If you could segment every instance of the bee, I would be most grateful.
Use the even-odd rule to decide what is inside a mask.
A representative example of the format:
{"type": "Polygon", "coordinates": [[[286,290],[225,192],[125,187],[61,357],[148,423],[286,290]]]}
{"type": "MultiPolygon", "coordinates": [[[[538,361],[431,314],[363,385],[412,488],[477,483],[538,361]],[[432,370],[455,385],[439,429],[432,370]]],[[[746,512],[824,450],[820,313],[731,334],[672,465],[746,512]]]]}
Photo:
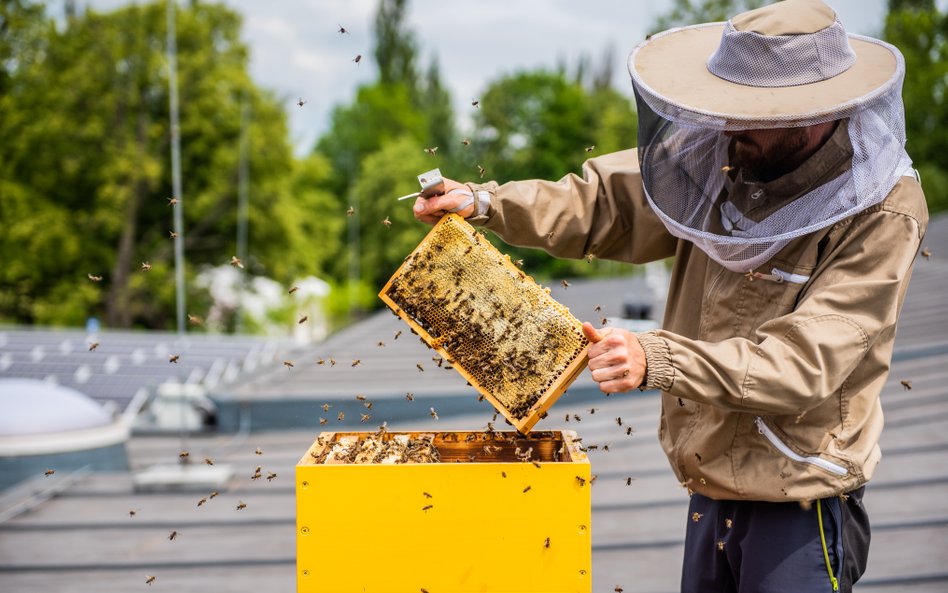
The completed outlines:
{"type": "Polygon", "coordinates": [[[429,504],[430,505],[425,505],[422,509],[423,511],[427,511],[432,508],[433,508],[433,505],[429,504]]]}
{"type": "Polygon", "coordinates": [[[150,586],[156,579],[156,576],[146,575],[146,584],[150,586]]]}
{"type": "Polygon", "coordinates": [[[242,510],[246,508],[247,506],[243,501],[239,501],[237,506],[236,509],[237,511],[242,510]]]}
{"type": "Polygon", "coordinates": [[[903,386],[904,390],[911,390],[912,388],[912,381],[910,380],[901,380],[900,383],[903,386]]]}
{"type": "Polygon", "coordinates": [[[174,197],[170,197],[172,198],[166,198],[168,202],[168,205],[173,206],[177,205],[178,201],[178,199],[174,197]]]}
{"type": "Polygon", "coordinates": [[[588,410],[589,414],[595,414],[595,413],[598,408],[591,408],[588,410]]]}
{"type": "Polygon", "coordinates": [[[202,326],[204,322],[202,318],[198,316],[189,314],[187,316],[189,322],[194,325],[197,326],[202,326]]]}
{"type": "Polygon", "coordinates": [[[555,234],[555,231],[552,231],[548,233],[547,238],[548,240],[552,240],[555,234]]]}
{"type": "Polygon", "coordinates": [[[328,422],[328,420],[324,418],[320,417],[319,419],[319,423],[321,426],[327,424],[328,422]]]}
{"type": "Polygon", "coordinates": [[[721,171],[725,173],[727,173],[734,169],[736,167],[726,165],[721,167],[721,171]]]}
{"type": "Polygon", "coordinates": [[[534,461],[530,462],[538,469],[539,469],[542,467],[540,463],[539,462],[534,460],[534,461]]]}
{"type": "Polygon", "coordinates": [[[169,238],[175,239],[176,238],[179,236],[178,233],[172,230],[169,230],[169,238]]]}
{"type": "Polygon", "coordinates": [[[94,275],[90,273],[86,275],[89,277],[87,278],[93,282],[101,282],[103,278],[101,275],[94,275]]]}
{"type": "Polygon", "coordinates": [[[702,478],[699,479],[699,481],[702,485],[706,485],[707,483],[706,479],[702,477],[702,478]]]}
{"type": "Polygon", "coordinates": [[[430,493],[426,492],[421,493],[427,498],[429,499],[433,497],[430,493]]]}
{"type": "Polygon", "coordinates": [[[339,25],[339,28],[338,33],[341,34],[349,34],[349,32],[346,28],[341,25],[339,25]]]}
{"type": "Polygon", "coordinates": [[[378,341],[376,346],[381,348],[386,346],[385,342],[383,341],[378,341]]]}
{"type": "Polygon", "coordinates": [[[549,548],[551,543],[550,539],[548,536],[544,541],[544,546],[545,548],[549,548]]]}
{"type": "Polygon", "coordinates": [[[355,367],[359,365],[361,362],[361,360],[360,359],[356,359],[351,363],[351,367],[355,367]]]}
{"type": "Polygon", "coordinates": [[[216,491],[214,491],[209,495],[209,499],[212,499],[219,495],[220,494],[216,491]]]}
{"type": "Polygon", "coordinates": [[[424,369],[421,363],[416,363],[416,367],[419,371],[420,372],[424,372],[424,369]]]}
{"type": "Polygon", "coordinates": [[[327,403],[323,403],[325,404],[322,404],[322,408],[323,412],[328,412],[332,405],[327,403]]]}
{"type": "Polygon", "coordinates": [[[696,459],[699,463],[702,461],[702,457],[699,452],[695,452],[694,455],[696,459]]]}
{"type": "Polygon", "coordinates": [[[467,146],[471,145],[470,144],[470,140],[467,138],[463,138],[461,141],[462,145],[467,146]]]}
{"type": "Polygon", "coordinates": [[[368,414],[360,414],[361,418],[360,422],[363,423],[371,419],[371,416],[368,414]]]}
{"type": "Polygon", "coordinates": [[[339,412],[337,416],[337,421],[344,421],[345,417],[345,413],[343,412],[339,412]]]}
{"type": "Polygon", "coordinates": [[[629,426],[626,430],[626,434],[627,436],[631,436],[632,435],[634,431],[633,427],[629,426]]]}
{"type": "Polygon", "coordinates": [[[526,493],[531,490],[532,487],[528,485],[528,486],[525,487],[522,492],[525,493],[526,493]]]}
{"type": "Polygon", "coordinates": [[[296,103],[300,108],[308,101],[303,100],[302,98],[298,98],[298,99],[296,103]]]}
{"type": "Polygon", "coordinates": [[[680,407],[684,407],[685,405],[682,398],[680,397],[676,399],[678,399],[678,403],[680,407]]]}
{"type": "Polygon", "coordinates": [[[263,476],[262,475],[260,471],[261,467],[258,467],[255,472],[251,477],[251,481],[255,481],[263,476]]]}
{"type": "Polygon", "coordinates": [[[207,499],[208,500],[205,496],[205,498],[201,498],[197,503],[197,506],[200,507],[207,503],[207,499]]]}
{"type": "Polygon", "coordinates": [[[302,324],[306,322],[308,320],[308,316],[304,315],[299,319],[298,324],[302,324]]]}
{"type": "Polygon", "coordinates": [[[617,585],[614,589],[614,592],[617,593],[623,593],[624,589],[620,586],[617,585]]]}
{"type": "Polygon", "coordinates": [[[211,458],[205,457],[204,460],[205,463],[210,466],[213,466],[214,464],[213,460],[211,458]]]}
{"type": "Polygon", "coordinates": [[[411,392],[407,392],[405,397],[407,401],[412,401],[414,400],[414,396],[411,392]]]}
{"type": "Polygon", "coordinates": [[[322,366],[323,365],[325,364],[325,360],[322,358],[318,358],[317,360],[317,364],[322,366]]]}
{"type": "Polygon", "coordinates": [[[336,363],[336,362],[333,357],[329,357],[330,367],[334,367],[336,363]]]}
{"type": "Polygon", "coordinates": [[[691,517],[692,521],[696,523],[703,517],[703,514],[694,511],[691,517]]]}
{"type": "Polygon", "coordinates": [[[44,476],[47,477],[48,477],[54,474],[55,472],[56,471],[52,469],[48,469],[44,472],[44,476]]]}
{"type": "Polygon", "coordinates": [[[566,280],[561,280],[561,284],[564,289],[568,289],[570,285],[570,283],[566,280]]]}
{"type": "Polygon", "coordinates": [[[601,305],[596,305],[594,309],[594,311],[598,313],[601,312],[602,308],[601,305]]]}
{"type": "Polygon", "coordinates": [[[358,65],[360,64],[362,57],[361,53],[354,57],[356,58],[353,58],[353,62],[354,62],[358,65]]]}
{"type": "Polygon", "coordinates": [[[294,363],[292,361],[286,360],[282,362],[282,364],[289,369],[294,367],[294,363]]]}
{"type": "Polygon", "coordinates": [[[430,415],[433,419],[438,420],[439,418],[437,413],[433,407],[430,407],[430,415]]]}
{"type": "Polygon", "coordinates": [[[170,532],[168,540],[173,541],[177,538],[178,534],[178,532],[173,530],[173,531],[170,532]]]}
{"type": "Polygon", "coordinates": [[[255,451],[253,452],[257,455],[262,455],[263,453],[262,449],[260,447],[256,447],[255,451]]]}
{"type": "Polygon", "coordinates": [[[300,289],[296,286],[293,286],[288,290],[288,294],[293,294],[300,289]]]}
{"type": "Polygon", "coordinates": [[[471,101],[471,105],[475,108],[479,108],[479,101],[478,99],[474,99],[471,101]]]}
{"type": "Polygon", "coordinates": [[[128,512],[129,519],[135,517],[140,509],[130,509],[128,512]]]}
{"type": "Polygon", "coordinates": [[[725,525],[727,529],[731,529],[733,525],[733,523],[732,519],[728,518],[726,518],[725,521],[725,525]]]}
{"type": "Polygon", "coordinates": [[[268,472],[267,478],[266,478],[268,482],[270,482],[277,477],[277,474],[274,472],[268,472]]]}
{"type": "Polygon", "coordinates": [[[585,148],[585,152],[589,153],[595,150],[595,145],[592,145],[585,148]]]}
{"type": "Polygon", "coordinates": [[[389,217],[387,215],[386,218],[380,222],[384,225],[384,226],[388,228],[391,227],[392,223],[389,217]]]}
{"type": "Polygon", "coordinates": [[[438,149],[437,145],[436,147],[425,148],[424,151],[426,153],[433,156],[435,155],[438,149]]]}
{"type": "Polygon", "coordinates": [[[573,417],[576,422],[581,422],[582,418],[577,414],[574,414],[573,417]]]}
{"type": "Polygon", "coordinates": [[[586,479],[580,476],[575,476],[575,478],[581,487],[585,486],[586,482],[586,479]]]}
{"type": "Polygon", "coordinates": [[[170,355],[169,356],[169,363],[173,363],[176,364],[179,362],[179,358],[180,358],[178,354],[172,354],[170,355]]]}
{"type": "Polygon", "coordinates": [[[141,271],[147,271],[151,270],[151,264],[147,262],[142,262],[141,265],[141,271]]]}
{"type": "Polygon", "coordinates": [[[931,254],[930,250],[926,247],[921,251],[921,255],[927,260],[931,258],[931,254]]]}
{"type": "Polygon", "coordinates": [[[633,478],[631,477],[627,477],[626,480],[626,486],[631,486],[631,485],[633,478]]]}
{"type": "Polygon", "coordinates": [[[179,458],[182,459],[188,458],[189,456],[189,451],[181,451],[179,454],[179,458]]]}
{"type": "Polygon", "coordinates": [[[244,268],[244,266],[241,260],[235,256],[232,256],[231,261],[230,259],[230,264],[234,267],[242,269],[244,268]]]}
{"type": "Polygon", "coordinates": [[[725,546],[725,542],[722,540],[718,540],[717,543],[717,547],[719,551],[723,551],[725,546]]]}
{"type": "Polygon", "coordinates": [[[506,472],[504,471],[501,472],[502,478],[506,478],[507,476],[506,472]]]}
{"type": "Polygon", "coordinates": [[[603,317],[603,318],[600,319],[600,325],[603,326],[607,325],[608,323],[608,318],[603,317]]]}
{"type": "Polygon", "coordinates": [[[100,344],[99,342],[90,342],[88,350],[91,351],[95,351],[100,344]]]}
{"type": "Polygon", "coordinates": [[[622,421],[621,417],[617,417],[616,420],[616,422],[618,426],[622,426],[622,421]]]}
{"type": "Polygon", "coordinates": [[[486,172],[485,168],[478,164],[477,167],[479,174],[479,178],[483,178],[486,172]]]}
{"type": "Polygon", "coordinates": [[[373,407],[373,402],[365,402],[363,405],[367,408],[365,409],[371,410],[373,407]]]}
{"type": "Polygon", "coordinates": [[[354,207],[350,205],[346,211],[346,215],[350,217],[354,215],[355,211],[354,207]]]}
{"type": "Polygon", "coordinates": [[[402,333],[401,329],[400,331],[399,329],[394,335],[394,340],[397,340],[398,338],[402,333]]]}

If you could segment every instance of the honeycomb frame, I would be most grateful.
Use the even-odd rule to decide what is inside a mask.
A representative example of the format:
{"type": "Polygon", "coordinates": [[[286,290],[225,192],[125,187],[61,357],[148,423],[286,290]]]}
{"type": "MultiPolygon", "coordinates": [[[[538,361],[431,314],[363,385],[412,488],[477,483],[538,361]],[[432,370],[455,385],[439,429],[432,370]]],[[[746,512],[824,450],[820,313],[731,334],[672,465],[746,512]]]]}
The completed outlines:
{"type": "Polygon", "coordinates": [[[521,433],[527,434],[583,370],[587,361],[588,341],[583,334],[581,322],[530,277],[514,264],[460,216],[449,213],[439,221],[405,260],[379,293],[380,299],[430,347],[435,350],[505,417],[521,433]]]}

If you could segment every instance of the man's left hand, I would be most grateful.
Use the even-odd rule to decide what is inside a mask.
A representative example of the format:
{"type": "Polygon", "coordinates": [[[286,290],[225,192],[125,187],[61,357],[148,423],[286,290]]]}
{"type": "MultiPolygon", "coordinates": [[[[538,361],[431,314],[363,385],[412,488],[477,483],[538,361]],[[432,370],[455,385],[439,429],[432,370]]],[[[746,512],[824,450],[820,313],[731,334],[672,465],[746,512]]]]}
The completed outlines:
{"type": "Polygon", "coordinates": [[[586,321],[583,325],[583,332],[591,344],[588,353],[588,364],[592,377],[599,385],[601,391],[605,393],[617,393],[624,392],[637,388],[642,384],[646,371],[646,359],[644,350],[635,335],[627,330],[615,328],[596,329],[586,321]]]}

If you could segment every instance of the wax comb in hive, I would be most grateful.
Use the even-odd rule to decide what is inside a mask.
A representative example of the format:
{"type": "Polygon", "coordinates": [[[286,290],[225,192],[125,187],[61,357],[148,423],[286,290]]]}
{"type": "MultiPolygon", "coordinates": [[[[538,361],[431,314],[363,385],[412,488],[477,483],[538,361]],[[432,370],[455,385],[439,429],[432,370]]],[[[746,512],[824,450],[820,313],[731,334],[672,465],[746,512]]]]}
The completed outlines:
{"type": "Polygon", "coordinates": [[[469,224],[456,214],[448,214],[436,225],[409,256],[381,291],[379,297],[430,346],[436,350],[522,433],[527,433],[579,375],[586,363],[588,343],[579,320],[497,250],[469,224]]]}

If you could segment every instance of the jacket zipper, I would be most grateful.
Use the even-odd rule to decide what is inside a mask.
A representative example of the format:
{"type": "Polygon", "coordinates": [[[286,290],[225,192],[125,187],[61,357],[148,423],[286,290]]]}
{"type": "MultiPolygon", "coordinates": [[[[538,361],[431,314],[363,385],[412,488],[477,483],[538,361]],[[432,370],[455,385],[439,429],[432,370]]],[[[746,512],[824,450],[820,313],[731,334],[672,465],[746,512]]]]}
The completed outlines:
{"type": "Polygon", "coordinates": [[[758,415],[755,420],[759,433],[765,437],[775,448],[787,457],[795,461],[810,464],[835,474],[842,476],[847,475],[848,471],[845,467],[816,456],[803,456],[798,454],[787,446],[758,415]]]}

